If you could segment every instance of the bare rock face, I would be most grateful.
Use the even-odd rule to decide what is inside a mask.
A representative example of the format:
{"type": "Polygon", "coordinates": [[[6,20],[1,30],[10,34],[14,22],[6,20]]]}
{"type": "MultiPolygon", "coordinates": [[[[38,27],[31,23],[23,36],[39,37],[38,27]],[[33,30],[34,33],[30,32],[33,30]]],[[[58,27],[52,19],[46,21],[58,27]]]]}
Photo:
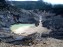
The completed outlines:
{"type": "Polygon", "coordinates": [[[34,23],[36,21],[33,16],[29,11],[25,10],[21,10],[20,13],[16,12],[12,12],[8,11],[4,10],[6,11],[0,11],[0,27],[10,27],[10,25],[20,23],[34,23]]]}
{"type": "Polygon", "coordinates": [[[13,17],[10,15],[2,15],[4,14],[0,15],[0,20],[1,18],[0,22],[1,26],[5,27],[9,27],[13,22],[14,24],[13,17]]]}

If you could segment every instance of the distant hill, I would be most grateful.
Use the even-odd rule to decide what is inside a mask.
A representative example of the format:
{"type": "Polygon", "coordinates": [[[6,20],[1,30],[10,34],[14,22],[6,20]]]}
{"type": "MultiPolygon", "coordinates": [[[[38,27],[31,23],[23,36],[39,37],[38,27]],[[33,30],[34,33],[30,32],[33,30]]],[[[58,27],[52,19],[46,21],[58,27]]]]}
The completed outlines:
{"type": "MultiPolygon", "coordinates": [[[[44,2],[43,1],[39,2],[41,1],[12,1],[12,4],[15,6],[19,8],[28,9],[51,9],[52,5],[44,2]]],[[[8,3],[10,3],[11,4],[10,0],[8,3]]]]}

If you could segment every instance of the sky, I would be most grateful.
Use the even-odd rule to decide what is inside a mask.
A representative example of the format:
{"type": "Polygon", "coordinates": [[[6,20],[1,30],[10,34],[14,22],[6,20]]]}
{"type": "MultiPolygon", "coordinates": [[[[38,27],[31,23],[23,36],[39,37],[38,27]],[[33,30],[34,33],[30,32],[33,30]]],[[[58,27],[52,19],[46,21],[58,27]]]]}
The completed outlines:
{"type": "Polygon", "coordinates": [[[10,0],[13,1],[38,1],[36,0],[10,0]]]}
{"type": "Polygon", "coordinates": [[[53,4],[63,4],[63,0],[43,0],[43,1],[53,4]]]}
{"type": "MultiPolygon", "coordinates": [[[[47,2],[53,4],[63,4],[63,0],[44,0],[42,1],[47,2]]],[[[37,0],[10,0],[13,1],[39,1],[37,0]]]]}

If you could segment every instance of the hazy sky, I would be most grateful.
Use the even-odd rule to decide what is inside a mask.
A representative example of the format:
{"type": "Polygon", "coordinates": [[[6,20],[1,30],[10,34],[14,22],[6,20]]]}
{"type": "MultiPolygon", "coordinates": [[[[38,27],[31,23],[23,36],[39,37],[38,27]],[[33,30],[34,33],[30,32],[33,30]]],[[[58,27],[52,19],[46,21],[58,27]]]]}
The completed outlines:
{"type": "Polygon", "coordinates": [[[14,1],[38,1],[36,0],[11,0],[14,1]]]}
{"type": "MultiPolygon", "coordinates": [[[[43,0],[43,1],[53,4],[63,4],[63,0],[43,0]]],[[[13,1],[39,1],[37,0],[10,0],[13,1]]]]}
{"type": "Polygon", "coordinates": [[[63,0],[43,0],[46,2],[54,4],[63,4],[63,0]]]}

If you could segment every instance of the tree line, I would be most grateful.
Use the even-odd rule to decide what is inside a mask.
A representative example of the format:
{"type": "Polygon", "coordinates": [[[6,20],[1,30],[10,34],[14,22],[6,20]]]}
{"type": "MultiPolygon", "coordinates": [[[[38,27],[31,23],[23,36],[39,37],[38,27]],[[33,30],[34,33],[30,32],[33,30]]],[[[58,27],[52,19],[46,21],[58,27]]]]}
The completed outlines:
{"type": "MultiPolygon", "coordinates": [[[[63,5],[61,4],[54,5],[41,1],[23,1],[21,2],[17,1],[13,1],[13,4],[15,4],[14,7],[20,8],[24,9],[31,10],[37,9],[42,10],[50,11],[57,14],[58,15],[59,14],[63,15],[63,5]]],[[[5,0],[0,0],[0,8],[3,7],[7,7],[8,5],[5,0]]]]}

